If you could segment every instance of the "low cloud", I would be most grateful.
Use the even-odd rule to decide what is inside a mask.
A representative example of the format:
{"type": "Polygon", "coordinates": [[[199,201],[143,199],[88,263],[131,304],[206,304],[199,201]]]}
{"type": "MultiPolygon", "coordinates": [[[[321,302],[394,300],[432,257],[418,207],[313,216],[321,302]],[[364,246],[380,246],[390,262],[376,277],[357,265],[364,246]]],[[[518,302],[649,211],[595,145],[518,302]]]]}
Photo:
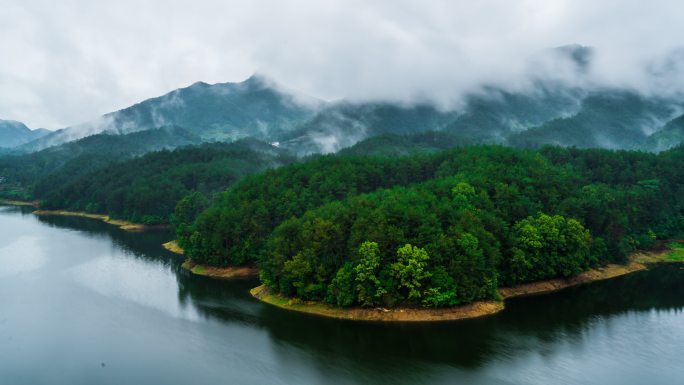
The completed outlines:
{"type": "Polygon", "coordinates": [[[190,2],[177,0],[97,2],[66,0],[60,3],[44,0],[0,0],[0,118],[20,120],[33,127],[57,128],[86,121],[137,102],[201,80],[211,83],[242,80],[258,71],[293,89],[328,100],[430,102],[446,107],[458,106],[465,94],[478,92],[485,85],[532,92],[535,79],[546,78],[583,87],[621,87],[656,95],[680,95],[684,87],[684,51],[682,47],[684,4],[670,0],[636,1],[543,0],[413,1],[252,0],[236,1],[200,0],[190,2]],[[574,43],[595,47],[591,67],[584,72],[548,53],[547,48],[574,43]]]}

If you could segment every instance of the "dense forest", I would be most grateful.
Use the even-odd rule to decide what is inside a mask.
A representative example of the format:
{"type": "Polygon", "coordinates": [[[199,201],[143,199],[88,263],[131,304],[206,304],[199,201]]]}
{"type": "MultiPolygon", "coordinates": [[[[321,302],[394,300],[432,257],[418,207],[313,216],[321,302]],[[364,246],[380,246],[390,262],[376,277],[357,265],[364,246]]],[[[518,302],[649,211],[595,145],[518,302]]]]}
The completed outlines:
{"type": "Polygon", "coordinates": [[[125,135],[118,135],[107,133],[98,134],[33,153],[0,156],[0,175],[5,183],[0,184],[0,194],[6,198],[31,199],[42,192],[34,193],[35,186],[40,183],[56,188],[68,183],[78,177],[116,162],[123,162],[131,158],[150,152],[201,143],[199,138],[181,127],[173,126],[167,126],[159,128],[146,130],[125,135]]]}
{"type": "MultiPolygon", "coordinates": [[[[344,306],[410,304],[428,306],[448,306],[495,297],[498,286],[556,277],[570,277],[590,267],[611,261],[622,261],[633,249],[651,247],[657,238],[668,238],[684,227],[684,146],[658,154],[622,151],[566,149],[548,146],[536,151],[492,146],[470,146],[433,154],[420,154],[402,158],[326,156],[247,177],[226,191],[192,223],[179,223],[178,240],[195,261],[214,265],[259,264],[263,282],[282,294],[344,306]]],[[[184,206],[195,207],[190,200],[184,206]]]]}
{"type": "Polygon", "coordinates": [[[173,143],[160,140],[159,134],[146,131],[127,135],[97,135],[61,146],[50,148],[34,154],[0,158],[0,171],[5,179],[0,196],[11,199],[39,200],[42,209],[62,209],[95,213],[105,213],[113,217],[146,224],[169,223],[177,203],[188,194],[208,204],[214,193],[223,190],[242,177],[268,168],[281,166],[296,161],[295,157],[268,144],[252,139],[245,139],[231,143],[211,143],[153,152],[138,156],[139,152],[151,149],[147,139],[155,139],[155,146],[170,146],[192,138],[175,136],[173,143]]]}
{"type": "Polygon", "coordinates": [[[474,143],[462,139],[457,135],[440,131],[427,131],[408,135],[387,134],[369,138],[337,152],[338,155],[345,156],[371,156],[394,157],[433,153],[474,143]]]}

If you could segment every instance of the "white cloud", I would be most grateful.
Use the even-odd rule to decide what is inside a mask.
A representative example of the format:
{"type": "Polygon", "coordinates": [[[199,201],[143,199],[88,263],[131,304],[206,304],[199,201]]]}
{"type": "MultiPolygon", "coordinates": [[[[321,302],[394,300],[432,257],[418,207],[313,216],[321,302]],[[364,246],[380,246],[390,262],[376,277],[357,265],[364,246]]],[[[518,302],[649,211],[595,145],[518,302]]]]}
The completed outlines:
{"type": "Polygon", "coordinates": [[[185,1],[173,0],[97,2],[82,0],[0,0],[0,118],[21,120],[33,127],[55,128],[75,124],[200,80],[211,82],[240,81],[256,71],[269,75],[288,87],[327,99],[346,97],[355,100],[388,99],[407,101],[425,99],[444,104],[457,102],[460,96],[485,82],[524,87],[528,58],[545,48],[574,43],[597,47],[596,67],[589,80],[594,83],[632,87],[647,91],[679,92],[684,85],[684,72],[665,68],[664,64],[653,64],[678,47],[684,34],[684,4],[674,1],[589,0],[525,1],[497,0],[467,1],[255,0],[233,1],[203,0],[185,1]],[[665,74],[659,80],[645,75],[645,66],[665,74]]]}

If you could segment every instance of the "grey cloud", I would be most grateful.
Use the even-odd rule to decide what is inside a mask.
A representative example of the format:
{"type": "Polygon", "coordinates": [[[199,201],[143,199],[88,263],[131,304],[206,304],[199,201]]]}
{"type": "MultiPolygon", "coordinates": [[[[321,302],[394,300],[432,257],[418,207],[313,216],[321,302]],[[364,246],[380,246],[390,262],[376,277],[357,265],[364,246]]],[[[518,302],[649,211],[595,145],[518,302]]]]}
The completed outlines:
{"type": "Polygon", "coordinates": [[[680,95],[684,87],[682,43],[684,4],[675,1],[561,0],[406,1],[260,0],[231,1],[205,0],[185,1],[173,0],[97,2],[82,0],[0,0],[0,118],[20,120],[33,127],[57,128],[82,122],[134,103],[201,80],[211,83],[242,80],[255,71],[266,75],[291,88],[322,99],[377,100],[405,102],[428,101],[444,107],[458,106],[465,94],[478,92],[484,84],[532,92],[535,78],[543,77],[583,87],[625,87],[653,94],[680,95]],[[546,48],[575,43],[596,47],[592,68],[586,72],[580,72],[566,61],[544,54],[546,48]]]}

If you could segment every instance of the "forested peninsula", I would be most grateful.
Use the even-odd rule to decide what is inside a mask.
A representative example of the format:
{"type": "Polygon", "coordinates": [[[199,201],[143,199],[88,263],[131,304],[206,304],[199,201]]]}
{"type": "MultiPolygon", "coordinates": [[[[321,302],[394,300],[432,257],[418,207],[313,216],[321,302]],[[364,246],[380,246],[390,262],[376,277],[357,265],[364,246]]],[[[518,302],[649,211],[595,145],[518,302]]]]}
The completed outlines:
{"type": "MultiPolygon", "coordinates": [[[[610,263],[624,263],[634,250],[652,248],[658,239],[668,239],[680,233],[684,224],[683,207],[684,147],[658,153],[546,147],[535,151],[495,146],[468,146],[437,153],[399,158],[327,156],[249,176],[221,194],[192,222],[177,224],[178,243],[196,263],[218,266],[259,265],[261,281],[275,294],[342,307],[449,307],[499,298],[497,288],[542,280],[573,277],[584,271],[610,263]]],[[[191,199],[182,203],[193,208],[191,199]]]]}

